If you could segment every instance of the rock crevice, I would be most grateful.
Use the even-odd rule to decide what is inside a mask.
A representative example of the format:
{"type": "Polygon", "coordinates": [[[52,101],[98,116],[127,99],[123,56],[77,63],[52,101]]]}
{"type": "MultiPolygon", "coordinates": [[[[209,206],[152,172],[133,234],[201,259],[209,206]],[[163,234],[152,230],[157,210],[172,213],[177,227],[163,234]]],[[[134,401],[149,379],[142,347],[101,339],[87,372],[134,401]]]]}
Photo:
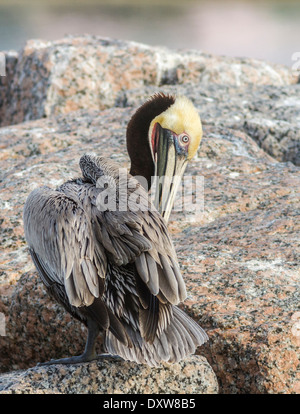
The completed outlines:
{"type": "Polygon", "coordinates": [[[146,392],[161,393],[168,375],[168,388],[163,392],[186,393],[218,393],[216,374],[220,393],[300,393],[299,283],[300,231],[299,91],[298,76],[285,67],[252,60],[221,57],[193,51],[172,51],[129,42],[85,36],[81,38],[71,37],[55,42],[30,41],[20,53],[7,53],[7,77],[1,78],[0,91],[0,161],[1,214],[0,225],[1,248],[0,259],[0,312],[5,315],[5,336],[0,336],[0,393],[146,392]],[[78,160],[82,154],[92,151],[112,159],[124,168],[129,164],[125,141],[126,125],[135,109],[150,95],[158,90],[186,95],[193,100],[203,120],[204,136],[196,158],[189,165],[186,174],[203,177],[204,207],[200,215],[178,210],[172,213],[169,226],[187,286],[188,297],[182,306],[208,333],[210,341],[194,356],[178,365],[155,370],[123,362],[118,365],[103,361],[69,367],[32,368],[37,362],[81,353],[84,345],[84,329],[48,297],[30,259],[23,232],[22,209],[29,192],[41,184],[55,187],[79,174],[78,160]],[[114,386],[114,372],[121,367],[122,375],[114,386]],[[106,382],[101,385],[99,377],[106,373],[106,382]],[[82,379],[78,384],[72,380],[75,374],[82,379]]]}

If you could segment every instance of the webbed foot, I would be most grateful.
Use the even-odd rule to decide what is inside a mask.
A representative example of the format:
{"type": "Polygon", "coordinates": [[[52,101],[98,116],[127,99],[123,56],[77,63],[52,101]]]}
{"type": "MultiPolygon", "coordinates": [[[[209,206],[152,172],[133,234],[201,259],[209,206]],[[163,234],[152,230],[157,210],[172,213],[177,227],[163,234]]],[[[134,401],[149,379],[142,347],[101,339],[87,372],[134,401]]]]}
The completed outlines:
{"type": "Polygon", "coordinates": [[[37,366],[42,366],[58,364],[76,364],[80,363],[89,362],[93,360],[97,359],[97,355],[91,356],[93,355],[88,355],[82,354],[80,355],[66,358],[56,359],[51,359],[50,361],[38,363],[37,366]]]}
{"type": "Polygon", "coordinates": [[[117,360],[122,360],[122,358],[116,355],[107,354],[107,353],[92,355],[87,355],[83,353],[83,354],[80,355],[67,358],[55,359],[51,359],[50,361],[38,363],[37,366],[44,366],[58,364],[75,364],[88,362],[99,359],[111,358],[117,360]]]}

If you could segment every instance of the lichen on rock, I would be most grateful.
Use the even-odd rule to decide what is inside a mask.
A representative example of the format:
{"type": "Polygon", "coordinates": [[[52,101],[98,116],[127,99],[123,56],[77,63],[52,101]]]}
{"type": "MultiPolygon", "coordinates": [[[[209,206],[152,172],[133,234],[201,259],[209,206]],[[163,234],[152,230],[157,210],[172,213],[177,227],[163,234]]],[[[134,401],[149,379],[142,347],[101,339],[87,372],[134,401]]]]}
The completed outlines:
{"type": "Polygon", "coordinates": [[[300,382],[298,321],[299,311],[300,202],[299,137],[299,81],[288,68],[248,59],[237,59],[215,56],[193,51],[175,51],[120,41],[87,36],[80,38],[68,38],[54,42],[30,41],[19,54],[10,54],[6,80],[1,78],[0,138],[1,236],[0,310],[5,316],[6,336],[0,336],[0,368],[5,374],[0,375],[1,393],[24,392],[80,392],[86,380],[92,392],[117,392],[113,374],[117,368],[105,361],[71,367],[32,368],[37,362],[82,353],[85,329],[48,297],[30,259],[23,232],[22,211],[24,203],[31,190],[42,185],[54,187],[79,174],[78,160],[83,153],[90,151],[112,158],[124,168],[129,164],[125,141],[126,125],[136,107],[151,94],[159,90],[188,95],[199,110],[204,125],[204,137],[196,158],[189,164],[186,174],[202,176],[204,181],[204,210],[196,218],[179,211],[172,213],[169,225],[188,290],[188,298],[182,306],[208,333],[211,340],[197,351],[202,356],[195,356],[178,366],[157,371],[124,362],[117,366],[131,370],[137,381],[130,382],[124,372],[118,383],[118,390],[142,392],[139,375],[145,376],[149,392],[162,392],[162,375],[173,375],[176,369],[184,387],[180,389],[170,382],[168,392],[217,392],[216,374],[221,393],[299,393],[300,382]],[[97,388],[102,370],[109,373],[103,388],[97,388]],[[82,377],[82,382],[71,384],[70,374],[82,377]],[[41,384],[38,379],[45,375],[47,379],[41,384]],[[207,381],[199,384],[199,376],[207,381]],[[58,383],[64,372],[64,381],[58,383]]]}

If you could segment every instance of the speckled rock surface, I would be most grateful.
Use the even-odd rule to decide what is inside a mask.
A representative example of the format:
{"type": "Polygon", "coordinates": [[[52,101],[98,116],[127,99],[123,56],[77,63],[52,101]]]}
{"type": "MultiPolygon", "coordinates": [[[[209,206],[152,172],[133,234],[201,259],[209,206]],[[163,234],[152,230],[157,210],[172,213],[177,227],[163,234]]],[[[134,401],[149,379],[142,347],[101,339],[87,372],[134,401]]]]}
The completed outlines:
{"type": "Polygon", "coordinates": [[[213,83],[225,85],[234,85],[239,87],[250,84],[263,84],[286,85],[297,83],[299,76],[286,67],[252,59],[223,57],[197,51],[174,51],[161,47],[152,47],[142,44],[86,35],[79,37],[69,37],[56,41],[30,40],[17,56],[9,54],[6,72],[8,76],[0,78],[0,125],[15,124],[24,120],[36,119],[53,114],[67,113],[79,109],[101,109],[113,106],[118,92],[147,85],[183,84],[190,80],[194,83],[213,83]]]}
{"type": "MultiPolygon", "coordinates": [[[[299,283],[300,273],[299,262],[300,248],[299,243],[300,221],[299,207],[300,169],[290,163],[279,163],[267,154],[245,133],[227,128],[205,125],[204,138],[197,158],[189,165],[187,174],[204,175],[204,212],[196,219],[174,211],[169,225],[187,285],[188,297],[183,308],[207,329],[210,341],[197,352],[207,357],[218,378],[221,392],[245,393],[299,393],[300,370],[299,357],[299,315],[300,310],[299,283]]],[[[122,166],[129,165],[125,147],[125,126],[134,108],[114,108],[103,111],[82,111],[2,128],[1,206],[2,210],[1,235],[2,245],[1,260],[0,311],[6,315],[6,337],[0,337],[0,358],[2,371],[28,368],[42,361],[81,353],[85,342],[85,330],[48,297],[32,266],[23,236],[22,207],[29,192],[35,187],[45,184],[55,187],[65,180],[79,174],[78,162],[80,155],[89,150],[112,158],[122,166]]]]}
{"type": "MultiPolygon", "coordinates": [[[[197,156],[189,166],[186,174],[204,176],[204,211],[196,216],[173,211],[169,226],[188,288],[188,297],[182,307],[207,330],[210,341],[197,352],[206,357],[217,376],[221,393],[300,393],[300,266],[300,168],[296,166],[299,158],[299,86],[287,68],[271,66],[263,62],[216,57],[198,52],[172,52],[164,49],[88,36],[84,38],[70,38],[55,42],[30,41],[20,55],[10,52],[7,61],[10,72],[0,86],[0,118],[5,126],[0,129],[0,241],[0,316],[5,315],[5,329],[0,328],[0,372],[27,369],[42,361],[82,353],[85,341],[86,330],[49,299],[29,257],[23,231],[22,209],[29,192],[41,185],[57,186],[79,173],[78,161],[83,152],[90,151],[112,158],[122,166],[128,166],[125,139],[126,125],[135,107],[153,92],[159,90],[183,93],[194,101],[203,119],[204,137],[197,156]],[[120,74],[124,69],[124,58],[130,67],[121,81],[120,74]],[[264,149],[279,160],[292,162],[279,162],[266,153],[264,149]],[[87,64],[81,65],[83,54],[87,64]]],[[[1,380],[9,393],[8,380],[17,388],[46,368],[34,368],[29,371],[5,374],[1,380]]],[[[54,381],[62,376],[60,367],[51,367],[45,371],[54,381]]],[[[73,368],[89,371],[98,364],[73,368]]]]}
{"type": "MultiPolygon", "coordinates": [[[[254,84],[241,86],[210,84],[187,84],[183,85],[164,86],[164,91],[180,94],[187,94],[197,106],[204,124],[208,125],[223,126],[244,131],[252,138],[267,152],[279,161],[291,161],[296,165],[300,165],[300,84],[283,86],[273,85],[260,85],[254,84]]],[[[119,93],[116,103],[120,106],[138,106],[157,89],[153,86],[149,86],[143,89],[135,89],[119,93]]]]}
{"type": "Polygon", "coordinates": [[[123,361],[101,360],[88,363],[69,366],[59,365],[54,365],[50,367],[37,367],[22,371],[13,372],[8,374],[0,375],[0,394],[88,394],[214,394],[218,393],[218,386],[215,374],[205,358],[198,356],[193,356],[172,366],[165,364],[157,368],[151,368],[145,365],[139,365],[123,361]]]}

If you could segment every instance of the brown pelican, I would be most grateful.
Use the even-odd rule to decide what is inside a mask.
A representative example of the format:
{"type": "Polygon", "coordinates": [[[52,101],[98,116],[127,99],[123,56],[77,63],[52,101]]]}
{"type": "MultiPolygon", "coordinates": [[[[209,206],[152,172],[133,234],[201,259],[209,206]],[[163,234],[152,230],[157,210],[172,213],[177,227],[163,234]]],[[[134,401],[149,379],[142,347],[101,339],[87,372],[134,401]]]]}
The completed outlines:
{"type": "Polygon", "coordinates": [[[38,188],[29,195],[24,208],[24,221],[25,235],[33,261],[47,290],[68,312],[87,326],[88,334],[85,349],[82,355],[50,361],[45,363],[75,363],[93,360],[98,357],[95,351],[95,341],[99,335],[102,339],[102,343],[107,353],[128,360],[155,366],[164,361],[176,362],[195,352],[196,348],[209,339],[203,329],[177,306],[186,298],[186,291],[174,248],[168,232],[166,222],[158,210],[168,219],[176,191],[175,184],[167,186],[164,182],[157,186],[155,202],[157,209],[153,206],[144,187],[151,184],[151,177],[182,175],[188,161],[196,152],[202,136],[201,121],[195,108],[187,98],[160,94],[151,97],[134,114],[127,127],[127,147],[131,162],[130,174],[121,177],[119,167],[108,160],[89,153],[79,159],[82,176],[65,183],[55,190],[47,187],[38,188]],[[101,179],[107,178],[115,183],[111,186],[116,189],[115,208],[104,207],[106,198],[100,197],[110,186],[101,179]],[[138,198],[143,209],[130,208],[130,199],[133,195],[138,198]],[[120,208],[121,198],[125,195],[126,208],[120,208]],[[143,188],[141,176],[147,180],[143,188]],[[122,177],[123,187],[119,186],[122,177]]]}

